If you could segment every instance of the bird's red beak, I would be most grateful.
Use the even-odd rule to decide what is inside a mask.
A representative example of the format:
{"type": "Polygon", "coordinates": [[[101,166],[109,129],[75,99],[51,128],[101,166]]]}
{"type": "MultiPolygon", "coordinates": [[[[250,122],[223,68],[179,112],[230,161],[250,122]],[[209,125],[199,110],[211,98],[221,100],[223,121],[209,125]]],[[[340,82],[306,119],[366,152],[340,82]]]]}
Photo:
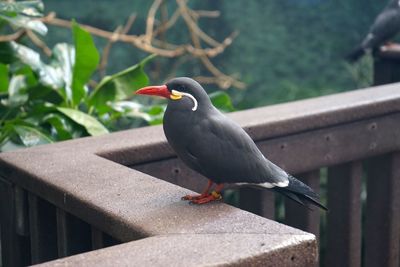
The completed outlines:
{"type": "Polygon", "coordinates": [[[170,98],[171,94],[166,85],[163,85],[159,86],[148,86],[140,89],[135,92],[135,94],[148,95],[154,95],[163,97],[168,98],[170,98]]]}

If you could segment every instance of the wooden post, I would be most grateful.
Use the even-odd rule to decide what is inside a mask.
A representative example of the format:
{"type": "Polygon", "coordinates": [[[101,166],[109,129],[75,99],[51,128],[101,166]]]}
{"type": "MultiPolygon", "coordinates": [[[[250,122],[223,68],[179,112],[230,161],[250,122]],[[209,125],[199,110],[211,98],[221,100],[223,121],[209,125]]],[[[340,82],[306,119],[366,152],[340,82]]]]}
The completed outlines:
{"type": "Polygon", "coordinates": [[[399,152],[374,158],[369,160],[367,166],[367,199],[366,212],[365,235],[365,253],[364,258],[365,266],[369,267],[382,266],[398,267],[400,262],[399,255],[400,223],[400,214],[399,210],[400,204],[400,171],[398,167],[400,163],[400,154],[399,152]]]}
{"type": "Polygon", "coordinates": [[[328,218],[327,229],[327,246],[326,250],[328,251],[325,264],[329,267],[340,266],[361,266],[361,244],[362,238],[361,229],[361,212],[362,208],[361,199],[362,175],[362,166],[361,162],[352,162],[333,166],[328,169],[328,205],[329,211],[327,214],[328,218]]]}
{"type": "Polygon", "coordinates": [[[389,47],[385,46],[381,48],[381,51],[376,54],[374,60],[374,85],[382,85],[391,83],[400,82],[400,45],[394,45],[389,47]]]}

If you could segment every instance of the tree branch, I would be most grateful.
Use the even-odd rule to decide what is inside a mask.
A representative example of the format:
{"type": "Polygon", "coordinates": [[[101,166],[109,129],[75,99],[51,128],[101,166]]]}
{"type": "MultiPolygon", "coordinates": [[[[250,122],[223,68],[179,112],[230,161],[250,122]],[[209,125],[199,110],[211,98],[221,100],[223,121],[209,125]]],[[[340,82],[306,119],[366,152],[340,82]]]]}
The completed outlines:
{"type": "Polygon", "coordinates": [[[29,37],[33,44],[34,44],[38,47],[43,51],[45,55],[50,57],[52,54],[52,53],[51,49],[47,46],[45,42],[44,42],[32,31],[27,29],[26,32],[28,37],[29,37]]]}
{"type": "Polygon", "coordinates": [[[8,35],[4,35],[0,36],[0,42],[5,42],[14,41],[18,39],[24,35],[25,34],[25,30],[23,29],[19,30],[18,31],[8,35]]]}
{"type": "Polygon", "coordinates": [[[151,6],[148,13],[146,24],[146,33],[144,39],[146,43],[151,44],[151,41],[153,37],[153,32],[155,16],[157,11],[161,4],[163,0],[155,0],[151,6]]]}
{"type": "MultiPolygon", "coordinates": [[[[109,40],[103,51],[103,56],[99,68],[100,73],[104,75],[111,47],[114,42],[123,42],[128,43],[145,52],[156,54],[163,57],[172,58],[181,57],[185,55],[189,55],[200,60],[202,64],[214,77],[207,78],[201,77],[203,80],[210,81],[217,83],[220,87],[225,89],[231,86],[239,88],[245,88],[245,84],[232,76],[226,75],[213,64],[210,59],[224,52],[226,48],[230,46],[239,32],[234,32],[220,43],[212,38],[199,28],[197,21],[200,17],[216,17],[220,15],[219,11],[192,10],[187,5],[186,0],[176,0],[178,7],[168,20],[165,9],[162,15],[161,22],[156,25],[156,15],[158,10],[163,2],[163,0],[154,0],[150,8],[147,16],[145,33],[140,35],[128,34],[130,28],[135,20],[136,16],[131,15],[124,27],[119,27],[113,32],[108,31],[88,25],[80,24],[80,26],[89,32],[94,35],[109,40]],[[191,37],[191,43],[176,44],[170,43],[163,37],[167,30],[174,26],[180,17],[182,17],[189,32],[191,37]],[[201,41],[210,46],[202,48],[201,41]]],[[[58,18],[55,13],[51,12],[46,16],[41,19],[44,23],[61,27],[71,28],[72,22],[58,18]]],[[[0,36],[0,39],[5,36],[0,36]]]]}

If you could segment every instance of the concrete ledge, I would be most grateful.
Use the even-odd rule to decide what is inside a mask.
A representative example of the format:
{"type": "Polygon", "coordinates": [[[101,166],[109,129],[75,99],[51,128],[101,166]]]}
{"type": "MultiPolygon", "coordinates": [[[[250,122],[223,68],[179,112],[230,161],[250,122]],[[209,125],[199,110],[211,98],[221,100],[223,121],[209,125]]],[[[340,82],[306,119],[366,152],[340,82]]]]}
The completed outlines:
{"type": "Polygon", "coordinates": [[[317,261],[317,246],[313,235],[294,229],[222,203],[214,203],[202,206],[193,206],[179,199],[190,191],[92,154],[70,151],[63,153],[46,153],[46,148],[42,148],[2,154],[1,174],[13,182],[82,219],[99,229],[122,241],[139,240],[130,243],[63,259],[45,265],[92,266],[109,266],[113,264],[120,266],[127,266],[132,264],[173,265],[179,266],[183,263],[195,266],[234,265],[242,262],[265,267],[265,259],[274,264],[270,265],[292,266],[293,259],[297,259],[298,266],[310,266],[317,261]],[[4,165],[4,159],[10,162],[4,165]]]}
{"type": "MultiPolygon", "coordinates": [[[[191,206],[179,199],[190,191],[125,166],[168,159],[175,156],[164,138],[161,127],[157,126],[125,131],[94,138],[84,138],[0,154],[0,175],[12,182],[52,203],[56,206],[84,220],[99,229],[122,241],[139,240],[135,242],[68,258],[73,261],[82,261],[87,254],[95,256],[86,265],[97,265],[96,257],[107,263],[107,255],[113,255],[113,263],[124,265],[125,259],[137,260],[140,255],[149,255],[141,260],[145,263],[158,262],[153,257],[165,255],[177,260],[182,254],[182,262],[188,261],[194,265],[235,265],[241,262],[264,266],[266,258],[275,265],[289,266],[292,262],[291,258],[298,259],[298,266],[310,266],[317,260],[315,237],[311,235],[221,203],[202,206],[191,206]],[[204,254],[196,260],[192,256],[204,249],[204,254]],[[198,250],[193,244],[201,244],[202,250],[198,250]],[[221,249],[221,256],[217,253],[221,249]]],[[[283,136],[395,113],[400,111],[400,90],[398,84],[329,96],[235,113],[230,115],[248,130],[255,140],[267,140],[279,136],[283,136]]],[[[57,263],[68,263],[65,258],[57,263]]]]}
{"type": "Polygon", "coordinates": [[[315,240],[312,235],[306,234],[283,235],[271,234],[202,234],[198,235],[190,234],[178,234],[176,235],[156,236],[104,249],[94,251],[42,264],[39,266],[258,266],[262,267],[289,266],[315,266],[317,255],[315,240]]]}

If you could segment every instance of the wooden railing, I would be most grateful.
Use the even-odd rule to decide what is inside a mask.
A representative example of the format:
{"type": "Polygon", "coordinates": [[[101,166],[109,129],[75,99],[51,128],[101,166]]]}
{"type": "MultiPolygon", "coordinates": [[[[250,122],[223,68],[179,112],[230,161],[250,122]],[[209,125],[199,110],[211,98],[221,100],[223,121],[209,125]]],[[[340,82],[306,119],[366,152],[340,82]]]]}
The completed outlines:
{"type": "Polygon", "coordinates": [[[0,154],[0,207],[3,266],[12,266],[38,263],[87,251],[95,250],[45,264],[94,265],[175,265],[198,266],[207,265],[312,266],[318,261],[314,236],[253,214],[257,214],[315,234],[321,248],[321,264],[328,266],[399,266],[400,247],[400,84],[388,85],[228,114],[246,129],[267,157],[314,188],[328,204],[329,212],[311,211],[287,200],[277,199],[271,192],[242,188],[235,196],[234,204],[251,213],[220,203],[193,207],[178,199],[190,190],[200,191],[206,180],[185,167],[169,147],[159,126],[136,129],[94,138],[86,138],[0,154]]]}

